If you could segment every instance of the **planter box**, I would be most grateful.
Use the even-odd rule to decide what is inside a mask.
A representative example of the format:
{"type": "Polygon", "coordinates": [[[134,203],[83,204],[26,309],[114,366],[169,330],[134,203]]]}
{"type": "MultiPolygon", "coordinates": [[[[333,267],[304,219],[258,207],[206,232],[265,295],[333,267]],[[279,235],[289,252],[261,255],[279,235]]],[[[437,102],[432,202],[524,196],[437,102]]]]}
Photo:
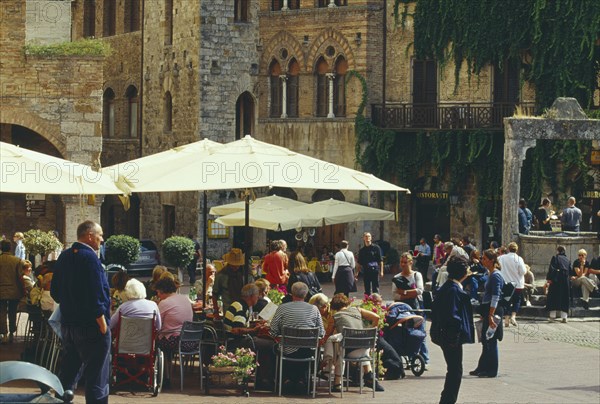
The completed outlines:
{"type": "Polygon", "coordinates": [[[217,387],[237,387],[238,385],[236,381],[233,376],[233,374],[235,367],[231,366],[223,367],[216,367],[212,365],[208,366],[209,373],[209,381],[210,385],[217,387]]]}

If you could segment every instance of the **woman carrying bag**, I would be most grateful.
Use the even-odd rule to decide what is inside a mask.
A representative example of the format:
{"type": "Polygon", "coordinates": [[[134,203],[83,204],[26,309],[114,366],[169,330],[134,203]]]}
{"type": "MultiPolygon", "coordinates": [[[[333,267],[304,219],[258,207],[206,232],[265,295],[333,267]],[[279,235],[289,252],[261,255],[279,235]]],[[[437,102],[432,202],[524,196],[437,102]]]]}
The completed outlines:
{"type": "Polygon", "coordinates": [[[335,294],[342,293],[348,297],[350,292],[357,292],[356,281],[357,277],[355,275],[355,262],[353,253],[347,250],[349,242],[343,239],[340,243],[341,250],[336,253],[332,276],[332,280],[335,286],[335,294]]]}

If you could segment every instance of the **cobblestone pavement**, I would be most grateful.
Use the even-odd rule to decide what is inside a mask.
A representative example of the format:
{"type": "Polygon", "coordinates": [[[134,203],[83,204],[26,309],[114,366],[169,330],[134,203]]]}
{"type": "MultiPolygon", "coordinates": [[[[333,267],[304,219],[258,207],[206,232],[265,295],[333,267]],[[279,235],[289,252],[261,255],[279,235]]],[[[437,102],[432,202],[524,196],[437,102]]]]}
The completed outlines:
{"type": "MultiPolygon", "coordinates": [[[[481,379],[467,375],[475,367],[481,351],[480,344],[465,345],[463,358],[464,373],[459,398],[459,403],[565,403],[598,404],[600,400],[600,322],[570,319],[568,323],[523,320],[519,321],[519,326],[506,329],[504,340],[499,344],[500,358],[499,377],[492,379],[481,379]]],[[[332,403],[336,402],[353,403],[437,403],[443,386],[445,374],[445,364],[441,350],[437,346],[429,344],[431,360],[429,370],[420,377],[416,377],[409,372],[404,380],[380,382],[387,389],[373,397],[370,389],[365,389],[361,396],[353,386],[342,400],[339,394],[329,394],[324,383],[319,387],[316,399],[295,396],[279,397],[273,394],[252,391],[249,398],[241,397],[238,392],[227,390],[211,390],[210,396],[204,396],[199,387],[198,371],[185,373],[184,392],[179,392],[179,370],[174,371],[172,383],[173,387],[165,390],[156,399],[146,392],[134,391],[119,391],[109,397],[111,403],[281,403],[332,403]]],[[[0,392],[35,392],[34,386],[22,382],[1,387],[0,392]]],[[[13,359],[18,352],[18,346],[1,345],[0,350],[0,360],[13,359]]],[[[392,291],[388,275],[382,284],[383,298],[388,298],[392,291]]],[[[83,391],[78,389],[75,403],[83,403],[83,391]]],[[[330,294],[331,284],[324,284],[325,293],[330,294]]]]}

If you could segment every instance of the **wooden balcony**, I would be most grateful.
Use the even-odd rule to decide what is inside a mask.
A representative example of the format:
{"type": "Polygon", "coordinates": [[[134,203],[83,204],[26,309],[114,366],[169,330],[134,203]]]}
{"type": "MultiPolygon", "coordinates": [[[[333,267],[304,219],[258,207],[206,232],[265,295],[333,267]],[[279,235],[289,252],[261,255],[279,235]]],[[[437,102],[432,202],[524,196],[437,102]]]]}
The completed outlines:
{"type": "Polygon", "coordinates": [[[377,127],[399,130],[426,130],[459,129],[467,130],[482,129],[503,130],[503,118],[513,116],[517,105],[519,105],[523,114],[534,115],[535,109],[535,103],[523,103],[519,104],[507,103],[453,103],[431,104],[386,103],[385,108],[380,104],[372,104],[372,121],[377,127]]]}

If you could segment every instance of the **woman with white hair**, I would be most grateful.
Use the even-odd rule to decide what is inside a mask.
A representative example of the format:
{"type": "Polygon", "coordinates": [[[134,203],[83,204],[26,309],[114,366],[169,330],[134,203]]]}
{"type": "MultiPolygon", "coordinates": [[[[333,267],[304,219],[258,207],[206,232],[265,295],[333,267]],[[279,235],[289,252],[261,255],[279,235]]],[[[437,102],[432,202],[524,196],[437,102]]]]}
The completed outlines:
{"type": "Polygon", "coordinates": [[[141,282],[136,279],[130,279],[127,283],[124,290],[121,295],[124,302],[120,305],[111,318],[111,329],[114,329],[118,325],[119,313],[123,316],[138,318],[152,318],[155,314],[155,326],[156,330],[161,330],[161,316],[157,305],[154,301],[146,300],[146,288],[141,282]]]}

